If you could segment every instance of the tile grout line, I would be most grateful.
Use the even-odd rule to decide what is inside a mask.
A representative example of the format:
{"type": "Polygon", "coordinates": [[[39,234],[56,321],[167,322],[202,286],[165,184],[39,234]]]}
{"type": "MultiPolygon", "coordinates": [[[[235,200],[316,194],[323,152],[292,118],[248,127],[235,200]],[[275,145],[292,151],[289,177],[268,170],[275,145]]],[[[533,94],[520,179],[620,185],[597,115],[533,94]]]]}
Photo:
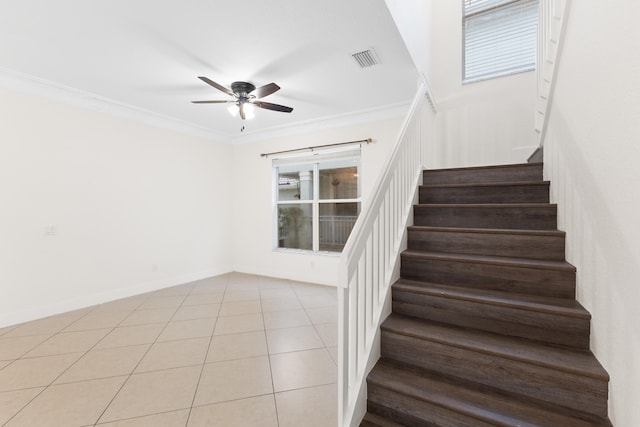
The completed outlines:
{"type": "MultiPolygon", "coordinates": [[[[276,422],[278,426],[280,426],[280,422],[277,402],[276,397],[276,393],[273,375],[271,355],[269,349],[269,342],[267,338],[266,325],[264,317],[263,304],[262,293],[262,289],[259,289],[260,299],[260,311],[263,323],[263,330],[267,354],[267,358],[269,366],[270,376],[272,388],[272,393],[271,393],[276,416],[276,422]]],[[[259,282],[259,277],[257,281],[259,282]]]]}
{"type": "MultiPolygon", "coordinates": [[[[123,383],[118,389],[93,424],[93,426],[96,426],[119,394],[132,377],[134,375],[135,371],[157,341],[158,337],[160,337],[170,322],[171,317],[165,323],[163,327],[158,334],[153,342],[149,344],[149,346],[145,352],[140,359],[133,368],[123,383]]],[[[153,292],[135,309],[119,323],[117,327],[136,311],[140,309],[141,305],[149,299],[156,292],[153,292]]],[[[172,316],[174,315],[178,308],[176,308],[172,316]]],[[[131,326],[138,326],[136,325],[128,325],[131,326]]]]}
{"type": "MultiPolygon", "coordinates": [[[[228,284],[228,279],[225,279],[225,286],[221,303],[219,305],[216,318],[216,321],[212,330],[209,338],[209,342],[201,366],[200,372],[193,395],[191,403],[187,417],[185,423],[185,427],[187,427],[189,423],[194,406],[196,398],[206,363],[206,362],[212,343],[216,327],[217,327],[219,314],[222,307],[227,290],[228,284]]],[[[195,287],[187,294],[190,295],[195,287]]]]}

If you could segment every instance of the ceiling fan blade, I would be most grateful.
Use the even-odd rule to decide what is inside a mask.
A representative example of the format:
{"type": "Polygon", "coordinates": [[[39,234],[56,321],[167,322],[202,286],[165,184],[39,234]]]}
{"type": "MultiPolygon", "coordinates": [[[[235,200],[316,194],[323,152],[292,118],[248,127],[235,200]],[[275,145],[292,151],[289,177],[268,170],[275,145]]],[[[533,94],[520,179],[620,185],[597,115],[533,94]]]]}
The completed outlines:
{"type": "Polygon", "coordinates": [[[244,110],[244,103],[240,103],[239,106],[239,110],[240,116],[242,120],[245,120],[246,118],[244,110]]]}
{"type": "Polygon", "coordinates": [[[202,101],[191,101],[192,103],[197,104],[202,104],[221,103],[225,103],[236,102],[233,100],[204,100],[202,101]]]}
{"type": "Polygon", "coordinates": [[[234,93],[229,89],[213,81],[208,78],[203,76],[199,76],[198,78],[204,82],[217,89],[231,96],[234,96],[234,93]]]}
{"type": "Polygon", "coordinates": [[[273,83],[268,84],[260,87],[251,92],[252,95],[255,95],[256,98],[262,98],[267,96],[279,90],[280,88],[277,84],[273,83]]]}
{"type": "Polygon", "coordinates": [[[260,101],[254,101],[253,104],[261,108],[276,111],[289,113],[293,111],[293,108],[291,107],[260,101]]]}

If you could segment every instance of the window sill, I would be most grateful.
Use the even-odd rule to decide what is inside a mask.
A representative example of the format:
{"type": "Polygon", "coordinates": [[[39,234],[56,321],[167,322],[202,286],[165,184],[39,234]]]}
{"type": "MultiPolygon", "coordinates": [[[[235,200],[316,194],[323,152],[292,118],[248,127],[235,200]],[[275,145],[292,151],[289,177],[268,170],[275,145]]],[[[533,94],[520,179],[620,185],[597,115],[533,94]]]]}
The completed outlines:
{"type": "Polygon", "coordinates": [[[274,252],[293,254],[310,255],[326,256],[333,257],[340,257],[343,252],[339,252],[321,251],[315,252],[311,250],[296,249],[286,248],[274,248],[273,251],[274,252]]]}

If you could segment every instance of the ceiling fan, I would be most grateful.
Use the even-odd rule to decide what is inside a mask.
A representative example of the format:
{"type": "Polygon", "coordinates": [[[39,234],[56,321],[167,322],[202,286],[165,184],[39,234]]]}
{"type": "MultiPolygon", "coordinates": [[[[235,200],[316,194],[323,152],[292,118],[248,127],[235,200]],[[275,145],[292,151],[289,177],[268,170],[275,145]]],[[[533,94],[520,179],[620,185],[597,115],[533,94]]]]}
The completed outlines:
{"type": "Polygon", "coordinates": [[[239,81],[231,83],[231,90],[213,81],[206,77],[198,76],[199,79],[224,93],[233,97],[233,99],[225,100],[214,100],[190,101],[197,104],[224,103],[230,103],[229,111],[235,116],[239,112],[240,116],[242,120],[253,118],[253,106],[269,110],[290,113],[294,109],[290,107],[261,101],[260,99],[274,93],[281,88],[276,84],[272,83],[257,88],[252,83],[239,81]]]}

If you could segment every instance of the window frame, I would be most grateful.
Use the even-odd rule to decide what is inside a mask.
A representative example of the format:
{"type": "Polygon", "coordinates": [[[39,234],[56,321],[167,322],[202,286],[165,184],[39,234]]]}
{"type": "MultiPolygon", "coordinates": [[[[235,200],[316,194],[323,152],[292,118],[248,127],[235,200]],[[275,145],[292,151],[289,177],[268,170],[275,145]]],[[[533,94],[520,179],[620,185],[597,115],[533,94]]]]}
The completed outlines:
{"type": "MultiPolygon", "coordinates": [[[[529,63],[524,63],[517,67],[512,67],[495,69],[491,72],[481,74],[469,77],[466,76],[467,70],[467,50],[466,46],[467,32],[466,24],[469,20],[483,16],[501,9],[517,8],[531,3],[535,3],[537,10],[535,22],[536,28],[538,24],[537,14],[539,14],[540,0],[507,0],[502,3],[497,0],[498,4],[493,4],[481,9],[475,10],[467,16],[466,13],[465,0],[461,0],[462,12],[462,23],[461,27],[462,35],[462,56],[461,79],[462,85],[466,84],[508,76],[535,70],[537,67],[537,51],[533,57],[533,62],[529,63]]],[[[536,40],[533,44],[536,51],[538,47],[536,40]]],[[[536,31],[536,39],[537,37],[537,29],[536,31]]]]}
{"type": "Polygon", "coordinates": [[[361,147],[355,149],[351,147],[345,150],[317,151],[310,155],[299,155],[285,158],[286,162],[282,164],[276,164],[280,159],[274,159],[272,166],[272,183],[273,191],[272,204],[273,208],[272,213],[273,220],[272,231],[273,240],[272,249],[276,251],[311,254],[332,255],[339,256],[343,250],[338,251],[320,250],[320,205],[333,203],[337,204],[358,203],[358,211],[356,219],[359,215],[362,204],[361,187],[361,147]],[[299,205],[308,204],[312,206],[312,249],[307,249],[279,247],[279,207],[289,205],[299,205]],[[357,180],[357,198],[325,199],[320,198],[320,176],[321,164],[330,160],[351,160],[355,161],[357,180]],[[293,200],[279,200],[279,185],[280,167],[284,165],[292,166],[313,165],[313,198],[308,200],[297,199],[293,200]],[[330,159],[326,159],[325,155],[331,155],[330,159]]]}

